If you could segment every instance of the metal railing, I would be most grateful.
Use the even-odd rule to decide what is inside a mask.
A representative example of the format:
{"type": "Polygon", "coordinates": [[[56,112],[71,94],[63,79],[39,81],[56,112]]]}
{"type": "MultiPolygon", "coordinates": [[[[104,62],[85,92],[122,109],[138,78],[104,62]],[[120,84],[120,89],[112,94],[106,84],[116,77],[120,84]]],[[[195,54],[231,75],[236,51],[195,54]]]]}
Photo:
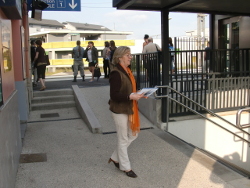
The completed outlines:
{"type": "Polygon", "coordinates": [[[239,123],[241,122],[241,116],[242,112],[246,111],[250,112],[250,107],[246,107],[248,108],[244,108],[237,111],[236,120],[236,126],[242,129],[247,128],[249,128],[250,127],[250,123],[244,124],[239,123]]]}
{"type": "MultiPolygon", "coordinates": [[[[169,55],[172,58],[167,62],[162,62],[162,53],[158,52],[145,54],[133,54],[133,59],[131,63],[131,67],[136,80],[138,89],[145,87],[153,87],[157,85],[162,85],[163,74],[169,76],[169,83],[168,85],[187,96],[198,103],[212,110],[221,111],[233,110],[244,107],[249,106],[250,102],[249,96],[250,88],[250,49],[236,49],[234,50],[197,50],[175,51],[171,51],[169,55]],[[162,72],[162,64],[167,63],[170,70],[173,65],[174,70],[167,73],[162,72]],[[205,52],[209,59],[205,58],[205,52]]],[[[178,104],[174,103],[171,100],[170,116],[190,115],[190,111],[178,104]]],[[[173,92],[168,95],[181,102],[185,102],[185,99],[178,99],[178,95],[173,92]]],[[[196,111],[202,112],[203,109],[197,106],[194,106],[196,111]]],[[[163,93],[160,88],[157,93],[163,93]]]]}
{"type": "MultiPolygon", "coordinates": [[[[250,144],[250,141],[245,139],[244,136],[245,133],[249,138],[250,134],[250,133],[247,132],[235,125],[229,121],[223,118],[212,111],[203,106],[191,99],[187,97],[173,88],[172,88],[169,86],[157,86],[155,87],[162,88],[167,88],[167,93],[171,93],[169,92],[172,91],[184,98],[185,100],[190,102],[195,105],[201,108],[208,113],[213,116],[218,118],[224,122],[234,127],[240,131],[242,134],[243,132],[243,136],[240,136],[229,130],[216,122],[212,120],[200,113],[188,106],[171,97],[167,94],[168,95],[157,95],[157,93],[155,93],[155,98],[159,98],[158,99],[162,98],[166,98],[176,103],[177,103],[190,111],[206,119],[224,130],[230,133],[236,137],[250,144]]],[[[169,110],[167,110],[167,126],[168,128],[169,114],[169,110]]],[[[167,101],[169,104],[169,100],[167,101]]],[[[191,104],[190,106],[192,106],[191,104]]]]}
{"type": "Polygon", "coordinates": [[[162,80],[161,79],[161,53],[160,53],[154,52],[156,53],[138,54],[133,54],[133,59],[131,64],[131,68],[133,72],[136,79],[138,89],[139,88],[149,87],[153,87],[156,85],[160,85],[162,80]]]}

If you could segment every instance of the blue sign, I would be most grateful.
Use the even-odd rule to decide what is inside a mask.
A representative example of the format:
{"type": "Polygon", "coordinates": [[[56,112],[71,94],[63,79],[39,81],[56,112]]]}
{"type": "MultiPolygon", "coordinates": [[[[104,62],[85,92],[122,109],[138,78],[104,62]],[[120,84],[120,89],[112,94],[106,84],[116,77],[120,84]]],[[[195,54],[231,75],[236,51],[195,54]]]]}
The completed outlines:
{"type": "MultiPolygon", "coordinates": [[[[48,4],[48,7],[42,11],[81,11],[81,0],[40,0],[48,4]]],[[[32,10],[32,0],[27,0],[28,8],[28,10],[32,10]]]]}

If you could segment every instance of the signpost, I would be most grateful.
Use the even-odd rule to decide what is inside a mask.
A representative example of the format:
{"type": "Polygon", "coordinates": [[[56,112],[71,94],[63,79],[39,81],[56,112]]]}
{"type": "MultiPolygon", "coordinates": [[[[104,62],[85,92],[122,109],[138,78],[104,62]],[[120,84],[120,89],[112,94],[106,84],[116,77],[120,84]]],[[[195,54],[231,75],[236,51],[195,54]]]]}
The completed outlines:
{"type": "MultiPolygon", "coordinates": [[[[42,11],[81,11],[81,0],[40,0],[48,4],[48,7],[42,11]]],[[[28,10],[32,10],[32,0],[27,0],[28,8],[28,10]]]]}

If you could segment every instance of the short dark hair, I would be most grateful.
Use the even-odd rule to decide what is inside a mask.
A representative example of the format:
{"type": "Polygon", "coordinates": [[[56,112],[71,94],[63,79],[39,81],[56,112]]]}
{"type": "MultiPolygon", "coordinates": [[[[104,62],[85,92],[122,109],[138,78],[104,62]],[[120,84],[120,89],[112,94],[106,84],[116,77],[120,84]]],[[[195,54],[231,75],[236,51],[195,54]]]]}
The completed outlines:
{"type": "Polygon", "coordinates": [[[35,44],[35,40],[31,40],[30,44],[33,45],[35,44]]]}
{"type": "Polygon", "coordinates": [[[76,43],[78,45],[80,45],[81,43],[78,39],[76,43]]]}
{"type": "Polygon", "coordinates": [[[173,46],[172,38],[170,36],[169,38],[169,42],[170,46],[173,46]]]}
{"type": "Polygon", "coordinates": [[[110,42],[110,46],[113,47],[115,47],[115,43],[112,39],[110,42]]]}
{"type": "Polygon", "coordinates": [[[37,39],[35,43],[40,46],[42,45],[42,42],[39,38],[38,41],[37,39]]]}
{"type": "Polygon", "coordinates": [[[105,47],[109,47],[110,45],[111,44],[107,41],[105,41],[105,47]]]}
{"type": "Polygon", "coordinates": [[[149,37],[149,35],[145,34],[144,37],[144,39],[148,39],[149,37]]]}

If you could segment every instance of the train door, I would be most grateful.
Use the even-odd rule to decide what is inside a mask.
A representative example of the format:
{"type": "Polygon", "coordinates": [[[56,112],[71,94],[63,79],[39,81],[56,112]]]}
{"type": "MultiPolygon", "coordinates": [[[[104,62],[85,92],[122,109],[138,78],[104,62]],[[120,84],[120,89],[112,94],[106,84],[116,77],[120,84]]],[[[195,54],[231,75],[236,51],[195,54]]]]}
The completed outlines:
{"type": "Polygon", "coordinates": [[[223,20],[222,19],[220,30],[220,35],[219,48],[222,49],[226,49],[226,50],[223,55],[222,53],[221,56],[221,61],[220,68],[219,66],[220,71],[225,72],[239,71],[239,61],[238,57],[239,51],[238,52],[239,46],[239,17],[233,17],[235,18],[231,18],[223,20]]]}

